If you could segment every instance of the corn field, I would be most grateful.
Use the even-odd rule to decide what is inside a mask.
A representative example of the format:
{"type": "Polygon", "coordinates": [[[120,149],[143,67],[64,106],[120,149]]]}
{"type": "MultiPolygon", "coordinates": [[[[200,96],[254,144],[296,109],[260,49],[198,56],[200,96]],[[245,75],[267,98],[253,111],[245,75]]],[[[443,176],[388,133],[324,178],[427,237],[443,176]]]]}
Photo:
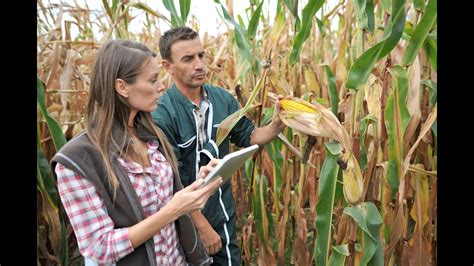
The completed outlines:
{"type": "MultiPolygon", "coordinates": [[[[157,52],[163,24],[172,27],[187,25],[198,31],[204,47],[207,67],[207,82],[225,88],[239,100],[242,109],[222,122],[218,130],[217,144],[225,138],[236,121],[245,115],[260,127],[270,122],[276,95],[293,96],[293,100],[283,100],[280,117],[287,127],[275,140],[268,144],[232,178],[233,192],[237,207],[238,240],[244,265],[437,265],[437,40],[437,0],[343,0],[331,5],[323,0],[249,0],[244,17],[233,14],[233,0],[215,1],[208,12],[218,12],[226,31],[216,36],[200,31],[199,17],[189,16],[191,0],[163,0],[165,10],[156,10],[141,2],[120,0],[102,0],[102,10],[93,10],[74,1],[53,4],[37,0],[37,110],[38,114],[37,167],[37,265],[61,264],[68,265],[82,264],[74,234],[61,204],[48,162],[59,148],[84,128],[83,118],[94,57],[101,44],[111,38],[124,38],[142,42],[157,52]],[[134,31],[130,26],[131,22],[139,17],[143,18],[142,29],[134,31]],[[274,5],[272,12],[264,9],[274,5]],[[67,14],[71,19],[62,19],[67,14]]],[[[172,83],[171,77],[163,70],[160,75],[166,88],[172,83]]]]}

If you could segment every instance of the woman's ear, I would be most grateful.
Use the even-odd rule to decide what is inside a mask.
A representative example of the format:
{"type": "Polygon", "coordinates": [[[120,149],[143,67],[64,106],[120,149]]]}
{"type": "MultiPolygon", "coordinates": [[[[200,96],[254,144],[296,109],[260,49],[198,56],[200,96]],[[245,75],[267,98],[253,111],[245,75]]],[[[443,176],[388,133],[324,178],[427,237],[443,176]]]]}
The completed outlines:
{"type": "Polygon", "coordinates": [[[127,98],[128,98],[128,91],[125,80],[120,79],[116,79],[115,82],[115,88],[116,92],[122,96],[122,97],[127,98]]]}

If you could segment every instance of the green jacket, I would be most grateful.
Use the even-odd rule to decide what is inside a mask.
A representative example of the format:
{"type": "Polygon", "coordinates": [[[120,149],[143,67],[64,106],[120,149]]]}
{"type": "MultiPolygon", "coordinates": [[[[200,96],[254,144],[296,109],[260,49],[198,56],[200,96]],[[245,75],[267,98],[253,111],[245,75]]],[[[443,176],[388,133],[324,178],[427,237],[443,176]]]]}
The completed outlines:
{"type": "MultiPolygon", "coordinates": [[[[222,88],[204,84],[203,87],[206,91],[210,103],[210,107],[206,113],[206,120],[205,127],[210,140],[205,144],[202,150],[198,150],[197,139],[197,128],[193,110],[196,106],[178,90],[174,83],[160,99],[156,110],[152,114],[155,121],[159,127],[163,130],[174,150],[179,164],[179,169],[181,180],[185,187],[195,181],[196,175],[200,167],[208,163],[211,156],[214,158],[221,158],[229,153],[229,141],[239,147],[245,147],[250,146],[250,135],[254,129],[254,125],[248,118],[244,117],[237,123],[223,142],[217,147],[215,142],[217,128],[221,122],[230,115],[241,108],[235,98],[228,92],[222,88]]],[[[228,182],[220,188],[218,193],[214,193],[209,199],[202,211],[202,212],[209,222],[214,228],[218,228],[228,221],[230,216],[235,215],[235,204],[232,195],[231,182],[228,182]]]]}

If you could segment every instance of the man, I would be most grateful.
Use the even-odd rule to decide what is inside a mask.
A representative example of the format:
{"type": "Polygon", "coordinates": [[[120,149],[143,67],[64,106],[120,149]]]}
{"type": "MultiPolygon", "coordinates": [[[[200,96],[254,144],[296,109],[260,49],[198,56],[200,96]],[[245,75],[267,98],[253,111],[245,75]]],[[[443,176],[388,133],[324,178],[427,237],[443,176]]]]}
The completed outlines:
{"type": "MultiPolygon", "coordinates": [[[[174,83],[160,99],[157,110],[153,113],[154,120],[167,136],[174,150],[179,163],[179,170],[181,179],[184,186],[191,184],[195,179],[198,169],[212,158],[221,158],[229,153],[229,141],[240,147],[245,147],[255,144],[263,145],[269,142],[283,129],[284,125],[279,118],[280,106],[276,103],[272,121],[269,125],[259,128],[255,128],[251,121],[245,117],[239,121],[219,147],[215,144],[216,132],[220,122],[239,109],[239,104],[231,94],[225,90],[205,83],[206,73],[204,57],[205,52],[198,35],[195,31],[187,27],[181,27],[172,29],[164,33],[159,42],[160,53],[162,57],[162,64],[172,77],[174,83]]],[[[232,196],[231,182],[227,182],[213,195],[209,199],[202,212],[197,211],[191,214],[193,220],[208,252],[213,258],[215,263],[221,265],[240,265],[240,253],[236,239],[236,220],[235,203],[232,196]]]]}

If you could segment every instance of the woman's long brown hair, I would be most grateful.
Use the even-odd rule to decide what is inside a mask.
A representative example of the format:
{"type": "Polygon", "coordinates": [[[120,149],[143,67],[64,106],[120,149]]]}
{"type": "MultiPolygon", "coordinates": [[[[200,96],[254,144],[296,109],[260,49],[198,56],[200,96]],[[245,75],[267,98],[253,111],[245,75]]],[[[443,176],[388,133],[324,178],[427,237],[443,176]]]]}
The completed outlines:
{"type": "MultiPolygon", "coordinates": [[[[130,115],[130,108],[126,100],[116,92],[115,87],[116,79],[121,79],[130,85],[135,82],[137,76],[145,65],[157,55],[141,43],[125,40],[111,40],[104,44],[98,52],[91,77],[90,94],[85,116],[86,131],[92,142],[98,149],[105,165],[109,183],[115,192],[119,187],[119,182],[111,164],[115,151],[120,156],[130,157],[131,154],[137,154],[137,150],[133,140],[133,136],[126,125],[130,115]],[[124,136],[117,137],[112,134],[115,127],[119,127],[124,136]]],[[[160,143],[161,149],[171,166],[174,175],[179,176],[176,157],[163,132],[154,123],[150,112],[139,111],[134,120],[134,124],[143,128],[156,136],[160,143]]]]}

